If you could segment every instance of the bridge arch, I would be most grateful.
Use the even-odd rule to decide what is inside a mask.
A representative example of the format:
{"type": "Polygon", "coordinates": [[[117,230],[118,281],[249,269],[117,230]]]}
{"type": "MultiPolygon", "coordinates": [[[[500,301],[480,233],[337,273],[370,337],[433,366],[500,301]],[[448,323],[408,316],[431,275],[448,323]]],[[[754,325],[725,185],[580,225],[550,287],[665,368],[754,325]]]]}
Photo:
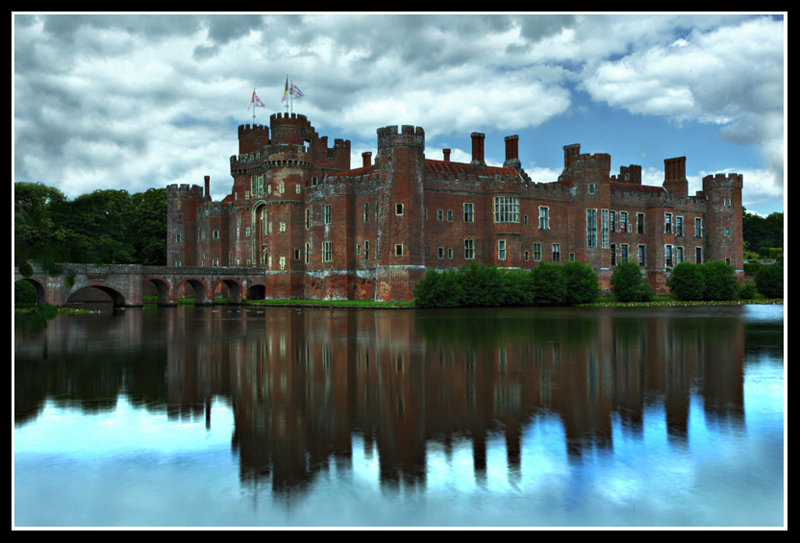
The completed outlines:
{"type": "Polygon", "coordinates": [[[146,277],[144,283],[154,285],[157,291],[157,305],[171,305],[176,302],[170,300],[170,291],[169,284],[165,279],[158,277],[146,277]]]}
{"type": "Polygon", "coordinates": [[[27,284],[32,285],[35,290],[35,305],[43,305],[46,301],[46,294],[44,285],[39,281],[33,278],[27,277],[23,277],[23,278],[16,280],[15,283],[19,283],[23,282],[27,284]]]}
{"type": "Polygon", "coordinates": [[[266,298],[266,286],[263,284],[253,284],[248,287],[247,292],[247,300],[262,300],[266,298]]]}
{"type": "Polygon", "coordinates": [[[185,283],[191,286],[194,291],[194,304],[213,304],[213,289],[209,288],[205,282],[196,278],[185,278],[176,285],[176,290],[180,288],[181,285],[185,283]]]}
{"type": "Polygon", "coordinates": [[[91,289],[95,289],[104,293],[110,297],[114,307],[121,307],[126,305],[126,299],[124,295],[115,289],[101,285],[89,285],[80,287],[70,292],[65,301],[65,303],[76,303],[82,295],[86,295],[91,289]]]}
{"type": "Polygon", "coordinates": [[[213,291],[216,291],[217,287],[224,284],[228,289],[228,299],[230,304],[237,304],[241,303],[244,289],[243,285],[236,279],[228,277],[224,277],[215,281],[213,291]]]}

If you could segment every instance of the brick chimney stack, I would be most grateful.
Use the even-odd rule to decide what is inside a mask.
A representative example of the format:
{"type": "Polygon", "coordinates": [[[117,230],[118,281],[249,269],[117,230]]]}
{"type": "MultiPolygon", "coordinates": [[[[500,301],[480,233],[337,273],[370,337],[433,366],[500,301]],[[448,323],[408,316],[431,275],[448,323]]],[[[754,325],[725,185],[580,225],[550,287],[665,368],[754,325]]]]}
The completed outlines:
{"type": "Polygon", "coordinates": [[[366,167],[371,166],[371,157],[372,153],[370,152],[362,152],[363,167],[366,167]]]}
{"type": "Polygon", "coordinates": [[[443,154],[445,163],[450,161],[450,157],[451,149],[443,149],[443,154]]]}
{"type": "Polygon", "coordinates": [[[472,165],[482,166],[486,166],[484,158],[484,142],[485,134],[475,132],[471,134],[472,142],[472,165]]]}
{"type": "Polygon", "coordinates": [[[504,167],[509,167],[519,169],[521,166],[518,156],[518,143],[519,135],[513,135],[505,138],[506,148],[506,158],[504,163],[504,167]]]}
{"type": "Polygon", "coordinates": [[[209,200],[211,199],[210,192],[210,176],[204,176],[205,192],[205,199],[209,200]]]}

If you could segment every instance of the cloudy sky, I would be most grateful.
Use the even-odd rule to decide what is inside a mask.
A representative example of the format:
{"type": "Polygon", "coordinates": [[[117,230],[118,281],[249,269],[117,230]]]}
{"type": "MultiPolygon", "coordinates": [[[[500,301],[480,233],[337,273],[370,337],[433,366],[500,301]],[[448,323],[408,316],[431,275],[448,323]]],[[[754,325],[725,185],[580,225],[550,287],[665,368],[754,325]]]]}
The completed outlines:
{"type": "Polygon", "coordinates": [[[67,14],[15,13],[13,17],[14,180],[38,182],[57,187],[70,198],[98,189],[123,188],[132,193],[176,183],[200,184],[210,174],[213,198],[220,199],[231,191],[229,157],[237,153],[237,125],[254,122],[250,101],[254,88],[266,107],[256,109],[256,122],[268,124],[271,113],[286,111],[281,99],[287,75],[306,95],[292,103],[293,112],[305,114],[321,136],[352,140],[352,167],[359,167],[363,150],[375,152],[378,127],[408,124],[425,128],[427,157],[441,158],[441,148],[453,148],[452,160],[469,161],[471,132],[484,132],[487,163],[502,164],[505,135],[518,134],[520,162],[535,182],[555,181],[563,166],[563,145],[581,143],[582,152],[611,154],[613,174],[623,165],[641,164],[644,183],[661,185],[665,158],[685,156],[691,194],[699,190],[703,175],[731,172],[744,174],[744,206],[762,214],[784,210],[785,56],[786,24],[784,14],[569,14],[346,14],[182,14],[67,14]]]}

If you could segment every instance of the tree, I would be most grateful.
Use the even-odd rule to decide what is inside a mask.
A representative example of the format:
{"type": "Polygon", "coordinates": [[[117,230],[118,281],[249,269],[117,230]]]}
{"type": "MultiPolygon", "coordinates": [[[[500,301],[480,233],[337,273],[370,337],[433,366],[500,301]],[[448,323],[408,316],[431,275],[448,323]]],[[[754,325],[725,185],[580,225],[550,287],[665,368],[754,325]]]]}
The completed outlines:
{"type": "Polygon", "coordinates": [[[565,278],[566,290],[566,295],[565,299],[567,304],[581,304],[594,302],[601,292],[597,275],[594,271],[591,266],[577,261],[569,261],[562,265],[562,272],[565,278]]]}
{"type": "Polygon", "coordinates": [[[711,301],[732,300],[737,297],[739,285],[734,276],[734,270],[731,265],[721,261],[710,261],[698,266],[704,277],[704,284],[703,299],[711,301]]]}
{"type": "Polygon", "coordinates": [[[566,303],[567,299],[567,287],[566,282],[561,265],[553,263],[545,263],[543,262],[531,270],[532,278],[532,284],[534,303],[542,305],[558,305],[566,303]]]}
{"type": "Polygon", "coordinates": [[[629,302],[650,301],[653,296],[652,290],[649,284],[643,276],[640,268],[637,262],[625,259],[618,264],[613,273],[610,281],[612,294],[621,302],[629,302]]]}
{"type": "Polygon", "coordinates": [[[778,264],[761,266],[755,275],[756,290],[767,298],[784,298],[784,293],[783,266],[778,264]]]}
{"type": "Polygon", "coordinates": [[[695,263],[687,262],[682,262],[674,267],[667,284],[671,294],[675,296],[678,300],[687,301],[698,301],[703,299],[705,288],[705,278],[703,273],[695,263]]]}

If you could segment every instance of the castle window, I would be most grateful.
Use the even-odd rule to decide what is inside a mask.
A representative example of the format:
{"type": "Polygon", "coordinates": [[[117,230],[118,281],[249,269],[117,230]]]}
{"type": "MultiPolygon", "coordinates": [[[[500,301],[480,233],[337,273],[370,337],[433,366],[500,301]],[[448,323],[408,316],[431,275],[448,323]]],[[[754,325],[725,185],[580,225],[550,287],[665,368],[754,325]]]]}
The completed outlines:
{"type": "Polygon", "coordinates": [[[332,209],[331,205],[325,205],[324,208],[324,224],[331,224],[332,222],[332,209]]]}
{"type": "Polygon", "coordinates": [[[286,223],[284,222],[280,222],[279,225],[279,231],[281,232],[285,232],[286,230],[286,223]]]}
{"type": "Polygon", "coordinates": [[[676,216],[675,219],[675,235],[678,236],[683,236],[683,217],[681,216],[676,216]]]}
{"type": "Polygon", "coordinates": [[[695,234],[694,232],[695,237],[702,237],[703,235],[702,219],[700,218],[695,218],[695,228],[694,226],[695,234]]]}
{"type": "Polygon", "coordinates": [[[506,258],[506,240],[500,239],[502,240],[498,240],[498,259],[501,260],[505,260],[506,258]]]}
{"type": "Polygon", "coordinates": [[[312,186],[316,186],[318,183],[318,179],[317,177],[313,177],[312,176],[311,181],[312,186]]]}
{"type": "Polygon", "coordinates": [[[601,211],[602,214],[601,219],[601,246],[604,248],[608,248],[609,244],[609,212],[606,208],[601,211]]]}
{"type": "Polygon", "coordinates": [[[609,227],[611,232],[616,232],[616,212],[614,211],[610,211],[609,216],[609,227]]]}
{"type": "Polygon", "coordinates": [[[586,209],[586,238],[588,247],[597,247],[597,209],[586,209]]]}
{"type": "Polygon", "coordinates": [[[620,247],[620,260],[623,262],[627,260],[629,255],[628,250],[628,245],[623,243],[620,247]]]}
{"type": "Polygon", "coordinates": [[[553,244],[552,246],[552,250],[553,262],[560,262],[560,244],[553,244]]]}
{"type": "Polygon", "coordinates": [[[448,259],[452,260],[453,258],[453,250],[452,248],[448,248],[448,259]]]}
{"type": "Polygon", "coordinates": [[[664,232],[667,234],[672,234],[672,214],[670,213],[665,213],[665,228],[664,232]]]}
{"type": "Polygon", "coordinates": [[[363,219],[364,223],[367,223],[368,221],[369,208],[369,204],[365,202],[364,206],[363,219]]]}
{"type": "Polygon", "coordinates": [[[301,186],[300,184],[296,184],[296,193],[299,194],[301,193],[301,186]]]}
{"type": "Polygon", "coordinates": [[[730,237],[731,231],[729,227],[726,227],[725,230],[725,235],[726,237],[730,237]]]}
{"type": "Polygon", "coordinates": [[[724,201],[724,206],[726,207],[730,207],[731,205],[731,199],[729,198],[725,198],[724,201]]]}
{"type": "Polygon", "coordinates": [[[684,260],[684,247],[680,246],[676,248],[676,264],[681,264],[684,260]]]}
{"type": "Polygon", "coordinates": [[[279,265],[281,270],[283,270],[285,268],[286,260],[284,256],[280,256],[282,257],[279,257],[279,265]]]}
{"type": "Polygon", "coordinates": [[[327,241],[322,243],[322,256],[323,262],[332,262],[332,242],[327,241]]]}
{"type": "Polygon", "coordinates": [[[214,230],[212,233],[213,240],[214,239],[219,239],[219,232],[218,230],[214,230]]]}
{"type": "Polygon", "coordinates": [[[533,262],[537,262],[541,261],[542,255],[542,244],[537,242],[533,244],[533,262]]]}
{"type": "Polygon", "coordinates": [[[622,233],[626,233],[628,228],[628,213],[626,212],[620,212],[620,216],[619,225],[620,229],[619,232],[622,233]]]}
{"type": "Polygon", "coordinates": [[[307,231],[310,227],[311,223],[311,208],[306,208],[305,211],[305,228],[307,231]]]}
{"type": "Polygon", "coordinates": [[[368,241],[364,241],[364,259],[367,260],[369,259],[369,243],[368,241]]]}
{"type": "Polygon", "coordinates": [[[515,197],[494,197],[495,213],[494,222],[496,223],[519,222],[519,199],[515,197]]]}
{"type": "Polygon", "coordinates": [[[301,250],[299,249],[294,249],[294,260],[300,260],[301,256],[301,250]]]}
{"type": "Polygon", "coordinates": [[[642,213],[638,213],[637,216],[637,233],[640,234],[644,234],[645,232],[645,215],[642,213]]]}
{"type": "Polygon", "coordinates": [[[403,256],[403,245],[401,244],[396,244],[395,247],[395,256],[403,256]]]}
{"type": "Polygon", "coordinates": [[[673,246],[671,245],[665,245],[665,265],[668,267],[673,267],[673,246]]]}
{"type": "Polygon", "coordinates": [[[638,248],[638,262],[640,267],[644,267],[646,263],[645,260],[646,250],[646,246],[644,245],[639,245],[638,248]]]}
{"type": "Polygon", "coordinates": [[[464,241],[465,259],[469,260],[474,259],[475,256],[474,239],[465,239],[464,241]]]}
{"type": "Polygon", "coordinates": [[[594,194],[595,192],[595,184],[589,184],[588,187],[588,193],[590,194],[594,194]]]}
{"type": "Polygon", "coordinates": [[[305,262],[307,265],[310,261],[311,247],[311,243],[306,241],[305,246],[305,262]]]}
{"type": "Polygon", "coordinates": [[[549,230],[549,207],[539,207],[539,229],[545,230],[549,230]]]}
{"type": "Polygon", "coordinates": [[[438,257],[439,259],[443,259],[444,257],[444,249],[443,247],[439,247],[438,250],[438,257]]]}
{"type": "Polygon", "coordinates": [[[439,209],[441,210],[437,210],[437,219],[438,221],[442,221],[443,219],[443,210],[439,209]]]}
{"type": "Polygon", "coordinates": [[[474,205],[471,203],[464,203],[464,222],[469,223],[474,223],[474,205]]]}
{"type": "Polygon", "coordinates": [[[213,259],[212,264],[213,266],[218,267],[219,265],[219,259],[213,259]]]}
{"type": "Polygon", "coordinates": [[[453,215],[451,210],[448,210],[447,213],[447,220],[448,222],[452,222],[453,220],[453,215]]]}
{"type": "Polygon", "coordinates": [[[617,265],[616,252],[616,244],[611,244],[610,247],[611,259],[611,263],[612,267],[617,265]]]}
{"type": "Polygon", "coordinates": [[[398,216],[402,216],[404,211],[404,204],[400,203],[401,204],[396,204],[396,215],[398,216]]]}
{"type": "Polygon", "coordinates": [[[250,235],[250,227],[246,227],[245,230],[245,237],[249,237],[250,235]]]}
{"type": "Polygon", "coordinates": [[[524,261],[529,261],[529,253],[528,251],[524,251],[524,261]]]}
{"type": "Polygon", "coordinates": [[[703,262],[703,251],[702,247],[696,247],[695,250],[695,259],[697,264],[702,264],[703,262]]]}
{"type": "Polygon", "coordinates": [[[180,242],[182,241],[182,237],[181,234],[176,234],[175,239],[175,241],[179,243],[180,242]]]}

